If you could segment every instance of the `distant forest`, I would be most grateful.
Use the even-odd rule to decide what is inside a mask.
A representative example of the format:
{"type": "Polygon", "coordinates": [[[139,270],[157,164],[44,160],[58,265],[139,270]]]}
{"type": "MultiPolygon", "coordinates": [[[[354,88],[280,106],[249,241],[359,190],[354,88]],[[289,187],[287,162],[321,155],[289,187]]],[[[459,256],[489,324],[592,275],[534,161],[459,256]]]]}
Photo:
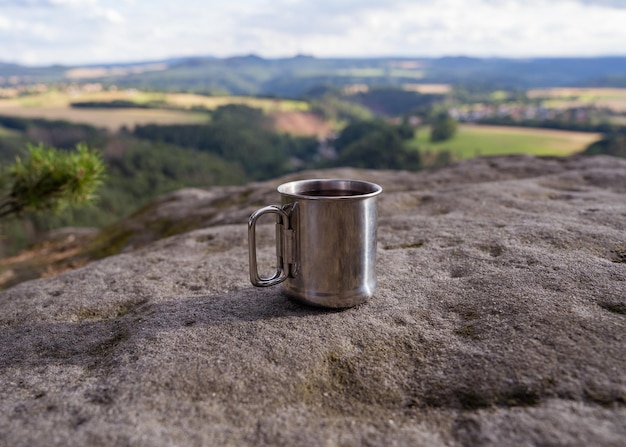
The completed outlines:
{"type": "Polygon", "coordinates": [[[18,83],[91,81],[122,87],[166,91],[183,91],[219,95],[247,95],[289,97],[300,97],[320,85],[335,86],[362,84],[373,86],[397,86],[409,83],[442,83],[467,86],[511,89],[516,88],[523,89],[539,87],[626,87],[626,57],[512,59],[455,57],[431,58],[382,58],[322,59],[306,56],[278,59],[266,59],[252,55],[228,58],[198,57],[168,59],[163,61],[139,62],[132,64],[115,64],[81,67],[62,66],[38,67],[27,67],[0,62],[0,87],[18,83]]]}

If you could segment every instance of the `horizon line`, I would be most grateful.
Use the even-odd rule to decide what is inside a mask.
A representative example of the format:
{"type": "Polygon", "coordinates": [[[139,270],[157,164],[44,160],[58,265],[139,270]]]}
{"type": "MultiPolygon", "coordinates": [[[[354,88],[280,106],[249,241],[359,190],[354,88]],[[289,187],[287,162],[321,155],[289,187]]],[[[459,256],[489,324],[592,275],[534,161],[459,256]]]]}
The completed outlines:
{"type": "Polygon", "coordinates": [[[243,58],[256,58],[269,61],[285,60],[301,58],[307,58],[321,60],[383,60],[387,59],[394,60],[426,60],[449,59],[504,60],[514,60],[521,61],[558,59],[562,60],[573,59],[626,59],[626,54],[621,55],[613,54],[585,55],[575,56],[571,55],[533,56],[481,56],[461,54],[455,54],[435,56],[401,55],[341,56],[318,56],[310,54],[301,53],[289,56],[264,56],[254,53],[243,53],[226,56],[204,55],[178,55],[166,56],[158,59],[106,61],[97,62],[71,63],[54,62],[45,64],[33,64],[10,61],[0,59],[0,65],[13,65],[30,68],[48,68],[57,67],[70,68],[133,65],[142,65],[164,63],[174,60],[185,60],[202,59],[225,60],[243,58]]]}

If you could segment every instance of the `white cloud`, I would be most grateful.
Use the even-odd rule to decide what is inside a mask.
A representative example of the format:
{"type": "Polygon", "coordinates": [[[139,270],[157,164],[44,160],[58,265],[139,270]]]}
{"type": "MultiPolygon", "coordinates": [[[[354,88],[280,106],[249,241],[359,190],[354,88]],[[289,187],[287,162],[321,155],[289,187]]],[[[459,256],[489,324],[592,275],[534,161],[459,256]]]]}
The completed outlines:
{"type": "Polygon", "coordinates": [[[108,9],[96,8],[96,16],[104,18],[108,21],[112,23],[119,24],[124,22],[125,20],[122,14],[117,11],[113,9],[108,9]]]}
{"type": "Polygon", "coordinates": [[[599,6],[604,6],[614,8],[622,9],[626,9],[626,2],[623,0],[577,0],[586,5],[599,6]]]}
{"type": "Polygon", "coordinates": [[[27,9],[45,7],[53,7],[71,5],[94,4],[98,1],[96,0],[0,0],[0,6],[27,9]]]}
{"type": "Polygon", "coordinates": [[[571,1],[552,2],[539,0],[498,2],[478,0],[441,0],[436,2],[437,8],[428,8],[423,4],[406,2],[394,9],[363,13],[359,20],[359,24],[351,29],[347,40],[342,36],[316,36],[317,54],[333,55],[366,54],[425,55],[436,56],[448,54],[465,54],[481,56],[522,56],[583,55],[608,53],[623,54],[626,49],[621,43],[626,41],[626,31],[622,24],[626,22],[626,10],[609,10],[600,6],[591,6],[571,1]]]}
{"type": "Polygon", "coordinates": [[[0,31],[5,31],[11,29],[12,25],[12,21],[7,18],[1,15],[0,16],[0,31]]]}
{"type": "Polygon", "coordinates": [[[48,0],[50,4],[54,5],[55,6],[74,6],[93,5],[97,3],[97,0],[48,0]]]}
{"type": "Polygon", "coordinates": [[[131,0],[28,0],[19,1],[0,0],[2,11],[0,18],[0,60],[24,62],[27,52],[31,63],[69,63],[144,60],[187,54],[226,56],[253,53],[271,57],[305,53],[320,56],[430,56],[453,55],[490,56],[528,56],[626,54],[626,26],[626,1],[606,0],[319,0],[219,0],[154,0],[150,2],[131,0]]]}

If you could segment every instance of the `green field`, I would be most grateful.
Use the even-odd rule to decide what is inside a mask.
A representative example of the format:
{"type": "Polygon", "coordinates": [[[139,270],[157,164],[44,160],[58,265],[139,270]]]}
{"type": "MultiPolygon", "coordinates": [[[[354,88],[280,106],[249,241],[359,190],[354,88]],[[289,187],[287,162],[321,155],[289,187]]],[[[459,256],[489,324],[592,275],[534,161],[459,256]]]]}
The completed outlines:
{"type": "Polygon", "coordinates": [[[496,126],[460,125],[456,134],[451,140],[435,143],[429,142],[430,132],[425,129],[419,129],[415,138],[409,142],[409,147],[419,148],[423,152],[437,152],[447,150],[451,153],[453,160],[458,160],[481,156],[514,154],[523,153],[542,156],[565,156],[583,150],[591,143],[600,139],[600,134],[543,129],[496,126]]]}

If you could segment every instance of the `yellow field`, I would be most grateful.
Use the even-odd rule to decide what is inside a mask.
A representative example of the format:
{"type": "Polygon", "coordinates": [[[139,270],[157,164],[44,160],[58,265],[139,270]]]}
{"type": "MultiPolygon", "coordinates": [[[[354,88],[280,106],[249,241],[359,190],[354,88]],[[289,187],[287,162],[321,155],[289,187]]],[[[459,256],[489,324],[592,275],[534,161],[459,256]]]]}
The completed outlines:
{"type": "Polygon", "coordinates": [[[543,89],[532,89],[527,92],[528,98],[549,98],[546,105],[550,107],[557,107],[562,108],[575,107],[587,105],[594,105],[611,109],[617,112],[626,112],[626,89],[622,88],[545,88],[543,89]]]}
{"type": "Polygon", "coordinates": [[[452,89],[451,85],[447,84],[417,84],[405,84],[402,86],[404,90],[413,91],[424,94],[448,94],[452,89]]]}
{"type": "Polygon", "coordinates": [[[261,109],[267,112],[308,111],[309,107],[307,102],[301,101],[281,99],[234,96],[212,97],[191,94],[177,93],[164,94],[166,103],[172,105],[185,108],[190,108],[196,106],[202,106],[208,109],[214,109],[220,106],[231,104],[242,104],[247,106],[261,109]]]}
{"type": "Polygon", "coordinates": [[[280,99],[237,96],[208,96],[184,93],[145,92],[135,89],[127,90],[103,91],[54,91],[8,99],[0,100],[0,108],[6,105],[28,107],[55,106],[68,105],[73,102],[84,102],[88,101],[107,102],[118,100],[130,101],[139,104],[145,104],[157,101],[165,106],[187,109],[194,107],[204,107],[208,109],[213,109],[223,105],[232,104],[242,104],[268,111],[308,111],[308,104],[303,101],[280,99]]]}
{"type": "Polygon", "coordinates": [[[79,109],[68,106],[14,107],[0,105],[0,115],[27,118],[42,118],[52,120],[62,120],[95,126],[117,132],[123,125],[131,129],[136,125],[153,124],[187,124],[207,122],[208,118],[206,114],[194,112],[157,109],[79,109]]]}
{"type": "Polygon", "coordinates": [[[121,90],[119,91],[71,91],[65,92],[55,91],[7,99],[0,99],[0,115],[30,118],[43,118],[53,120],[64,120],[106,128],[113,131],[119,130],[123,126],[131,128],[139,124],[178,124],[207,122],[208,118],[206,114],[192,110],[195,106],[210,109],[229,104],[242,104],[261,109],[268,113],[308,110],[308,104],[302,101],[262,98],[229,96],[225,97],[211,97],[193,94],[173,93],[154,93],[135,90],[121,90]],[[72,108],[70,103],[87,101],[108,102],[116,100],[132,101],[138,105],[157,102],[162,105],[164,109],[126,108],[72,108]]]}

